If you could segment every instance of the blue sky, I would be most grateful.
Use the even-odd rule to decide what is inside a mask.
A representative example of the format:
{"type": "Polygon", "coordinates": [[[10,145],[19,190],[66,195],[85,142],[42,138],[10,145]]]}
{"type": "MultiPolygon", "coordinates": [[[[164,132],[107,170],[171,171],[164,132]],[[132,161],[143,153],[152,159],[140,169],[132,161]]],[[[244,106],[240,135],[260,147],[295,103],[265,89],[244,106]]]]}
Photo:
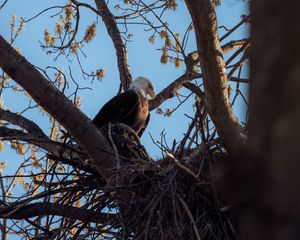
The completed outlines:
{"type": "MultiPolygon", "coordinates": [[[[81,87],[90,87],[94,90],[85,90],[78,92],[82,99],[82,105],[81,110],[91,118],[95,116],[102,105],[117,93],[119,85],[119,79],[115,51],[101,19],[98,19],[96,38],[83,49],[87,57],[81,56],[81,61],[87,73],[103,67],[105,71],[105,78],[101,81],[84,80],[75,58],[69,63],[63,56],[53,62],[55,55],[47,55],[45,51],[41,50],[39,41],[43,42],[45,28],[53,33],[55,24],[58,18],[49,18],[58,11],[53,9],[26,24],[24,31],[14,44],[15,48],[20,48],[23,55],[33,64],[41,68],[49,66],[54,66],[65,71],[69,80],[68,67],[72,67],[72,75],[81,87]]],[[[129,62],[133,77],[144,76],[152,80],[157,93],[178,77],[185,71],[184,67],[177,69],[172,64],[162,65],[160,61],[161,51],[157,50],[162,47],[163,41],[158,38],[154,45],[147,42],[152,33],[144,31],[144,27],[139,25],[129,25],[129,32],[133,34],[132,42],[127,44],[129,62]]],[[[193,115],[192,103],[194,98],[182,105],[171,117],[165,117],[157,114],[153,111],[149,125],[141,140],[154,159],[160,157],[160,151],[153,143],[148,133],[149,131],[155,140],[160,140],[160,133],[164,130],[168,143],[172,142],[174,138],[180,140],[188,125],[189,121],[184,114],[193,115]]],[[[21,16],[28,19],[47,7],[55,5],[64,5],[66,1],[52,0],[29,0],[25,1],[9,0],[7,5],[0,12],[0,34],[8,40],[10,32],[10,16],[15,13],[18,22],[21,16]]],[[[219,25],[223,25],[229,28],[234,26],[239,20],[241,15],[247,13],[246,2],[237,0],[222,0],[222,6],[217,8],[218,19],[219,25]]],[[[183,1],[177,0],[178,8],[176,12],[169,11],[166,16],[170,29],[182,35],[191,21],[183,1]]],[[[23,93],[5,92],[2,97],[6,106],[15,112],[19,112],[27,106],[29,100],[23,93]]],[[[8,161],[9,167],[4,173],[14,170],[21,162],[6,144],[4,152],[0,153],[0,163],[4,160],[8,161]]],[[[38,123],[48,135],[50,126],[47,115],[42,116],[35,110],[30,110],[23,115],[38,123]]],[[[97,20],[95,14],[83,9],[81,15],[80,34],[83,35],[87,25],[97,20]]],[[[234,110],[239,119],[243,120],[246,107],[239,98],[234,110]]],[[[245,38],[248,34],[248,29],[244,27],[237,31],[227,40],[245,38]]],[[[162,109],[175,107],[179,103],[175,98],[168,101],[161,106],[162,109]]],[[[195,38],[191,36],[187,50],[192,51],[196,49],[195,38]]],[[[67,92],[71,93],[75,86],[71,84],[67,92]]],[[[243,76],[247,76],[247,69],[244,67],[243,76]]],[[[187,91],[181,89],[180,94],[186,95],[187,91]]],[[[89,3],[93,5],[93,1],[84,1],[89,3]]],[[[242,87],[246,93],[246,86],[242,87]]],[[[115,3],[110,0],[111,5],[115,3]]]]}

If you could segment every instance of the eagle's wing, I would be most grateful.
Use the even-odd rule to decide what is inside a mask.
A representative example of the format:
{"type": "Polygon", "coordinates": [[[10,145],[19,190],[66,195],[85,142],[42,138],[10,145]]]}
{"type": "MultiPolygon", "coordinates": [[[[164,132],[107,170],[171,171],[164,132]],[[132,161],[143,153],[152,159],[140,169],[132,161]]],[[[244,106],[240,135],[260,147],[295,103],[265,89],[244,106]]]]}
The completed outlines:
{"type": "Polygon", "coordinates": [[[141,137],[145,130],[150,120],[150,113],[149,111],[145,124],[141,130],[139,131],[138,136],[141,137]]]}
{"type": "Polygon", "coordinates": [[[135,114],[138,109],[138,99],[139,101],[137,94],[133,91],[129,91],[122,93],[114,97],[105,104],[100,110],[93,120],[93,122],[99,129],[107,125],[109,122],[113,124],[116,123],[120,122],[125,123],[125,124],[130,126],[130,121],[134,121],[135,114]]]}

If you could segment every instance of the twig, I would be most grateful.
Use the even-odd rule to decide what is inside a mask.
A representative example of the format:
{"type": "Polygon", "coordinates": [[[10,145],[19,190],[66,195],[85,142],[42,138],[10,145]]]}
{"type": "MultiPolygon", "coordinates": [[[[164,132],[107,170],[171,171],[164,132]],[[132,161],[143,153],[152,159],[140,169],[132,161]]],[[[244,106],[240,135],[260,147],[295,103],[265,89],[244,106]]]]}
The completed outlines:
{"type": "Polygon", "coordinates": [[[241,19],[243,20],[231,29],[225,34],[221,37],[220,38],[219,42],[220,40],[220,42],[226,38],[237,29],[243,24],[246,22],[247,22],[251,19],[250,18],[249,16],[245,16],[241,19]]]}
{"type": "Polygon", "coordinates": [[[182,152],[184,149],[185,144],[191,133],[191,132],[195,125],[197,121],[199,116],[198,111],[196,111],[194,118],[193,117],[192,121],[189,126],[188,129],[185,134],[183,139],[182,140],[176,151],[178,154],[182,153],[182,152]]]}
{"type": "Polygon", "coordinates": [[[190,175],[195,179],[197,180],[197,182],[203,183],[203,181],[202,181],[188,168],[180,163],[178,159],[171,153],[167,151],[165,151],[166,155],[170,157],[170,158],[174,160],[175,164],[181,169],[183,170],[190,175]]]}
{"type": "MultiPolygon", "coordinates": [[[[8,239],[7,238],[7,230],[6,232],[7,224],[7,219],[3,219],[3,223],[1,227],[2,237],[1,239],[4,240],[8,239]]],[[[2,195],[2,198],[3,202],[6,202],[6,193],[3,181],[2,173],[0,169],[0,178],[1,176],[0,183],[2,195]]]]}
{"type": "Polygon", "coordinates": [[[3,1],[5,2],[0,6],[0,9],[2,9],[6,4],[8,0],[3,1]]]}
{"type": "Polygon", "coordinates": [[[53,6],[48,8],[47,8],[43,10],[37,14],[30,18],[26,20],[25,19],[25,23],[27,23],[32,20],[36,18],[42,14],[50,10],[58,8],[62,9],[65,7],[63,6],[53,6]]]}
{"type": "Polygon", "coordinates": [[[111,131],[111,124],[109,121],[108,128],[108,137],[111,144],[113,148],[115,155],[117,167],[117,173],[116,180],[117,186],[119,181],[119,176],[120,162],[120,158],[117,147],[116,146],[112,138],[111,131]]]}
{"type": "Polygon", "coordinates": [[[193,226],[197,240],[201,240],[197,227],[196,223],[195,222],[191,212],[185,201],[181,198],[181,197],[177,192],[177,197],[186,211],[193,225],[193,226]]]}

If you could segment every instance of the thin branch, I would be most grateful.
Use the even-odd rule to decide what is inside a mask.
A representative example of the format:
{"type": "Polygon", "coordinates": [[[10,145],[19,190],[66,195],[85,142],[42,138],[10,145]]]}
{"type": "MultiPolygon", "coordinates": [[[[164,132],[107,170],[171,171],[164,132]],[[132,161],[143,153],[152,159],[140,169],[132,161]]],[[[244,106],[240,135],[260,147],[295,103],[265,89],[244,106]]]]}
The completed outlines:
{"type": "Polygon", "coordinates": [[[248,39],[247,41],[245,41],[239,49],[227,60],[225,64],[226,64],[227,67],[231,61],[232,62],[241,52],[248,50],[246,49],[249,49],[250,43],[250,42],[248,39]]]}
{"type": "Polygon", "coordinates": [[[64,45],[57,47],[61,50],[65,49],[70,47],[73,42],[74,41],[78,31],[80,18],[80,13],[79,8],[80,7],[76,6],[76,21],[74,30],[72,30],[72,35],[69,41],[64,45]]]}
{"type": "Polygon", "coordinates": [[[201,240],[200,235],[198,231],[197,226],[194,219],[192,214],[187,204],[186,203],[178,193],[177,196],[178,199],[181,203],[185,210],[187,214],[190,219],[191,223],[192,223],[193,227],[197,240],[201,240]]]}
{"type": "MultiPolygon", "coordinates": [[[[188,76],[187,72],[179,77],[175,80],[159,93],[156,95],[155,99],[149,101],[149,110],[151,111],[155,109],[161,105],[164,102],[169,99],[174,97],[177,90],[178,90],[183,86],[187,88],[189,88],[190,84],[189,85],[190,81],[202,77],[202,74],[198,73],[188,77],[188,76]]],[[[232,77],[228,80],[230,81],[244,83],[250,83],[250,79],[242,78],[232,77]]],[[[197,91],[193,93],[196,93],[200,98],[200,96],[204,97],[204,93],[199,94],[201,93],[197,91]]],[[[198,88],[196,85],[194,86],[198,88]]],[[[193,88],[194,90],[194,87],[190,87],[193,88]]],[[[194,91],[191,89],[190,89],[190,90],[194,91]]]]}
{"type": "MultiPolygon", "coordinates": [[[[4,185],[2,176],[2,172],[0,170],[0,178],[1,176],[0,183],[2,197],[2,201],[5,202],[6,202],[6,198],[7,192],[4,185]]],[[[1,227],[2,237],[1,239],[4,240],[8,239],[7,238],[7,220],[5,219],[3,219],[3,223],[1,227]]]]}
{"type": "Polygon", "coordinates": [[[8,110],[4,110],[0,108],[0,120],[3,120],[15,125],[16,125],[24,129],[29,133],[41,138],[47,138],[47,137],[40,127],[35,123],[24,117],[18,114],[12,112],[8,110]]]}
{"type": "Polygon", "coordinates": [[[93,211],[91,210],[73,207],[55,203],[34,203],[25,205],[15,211],[9,207],[5,208],[0,208],[0,218],[21,219],[30,218],[39,216],[52,215],[60,216],[65,217],[71,219],[83,221],[87,222],[91,222],[105,224],[114,219],[118,215],[110,213],[101,213],[97,211],[93,211]]]}
{"type": "Polygon", "coordinates": [[[232,68],[228,74],[228,77],[231,78],[231,77],[238,68],[239,70],[239,68],[242,64],[243,62],[249,58],[249,47],[247,47],[244,52],[243,56],[241,58],[238,62],[234,64],[232,68]]]}
{"type": "Polygon", "coordinates": [[[25,23],[29,23],[27,22],[31,21],[39,16],[44,13],[50,10],[60,8],[58,9],[62,9],[65,7],[63,6],[53,6],[48,8],[47,8],[43,10],[37,14],[30,18],[26,20],[25,19],[25,23]]]}
{"type": "Polygon", "coordinates": [[[179,160],[171,153],[167,151],[166,150],[166,155],[168,156],[174,161],[177,166],[178,167],[184,171],[189,175],[193,177],[197,182],[203,183],[204,182],[200,180],[197,175],[193,173],[191,169],[188,168],[179,162],[179,160]]]}
{"type": "Polygon", "coordinates": [[[202,75],[197,72],[197,64],[199,61],[198,53],[196,52],[191,52],[186,56],[185,60],[186,68],[186,72],[175,80],[159,93],[156,95],[155,99],[151,100],[149,103],[149,110],[151,111],[159,106],[165,101],[175,96],[178,89],[179,90],[185,82],[188,82],[201,77],[201,76],[202,75]]]}
{"type": "Polygon", "coordinates": [[[155,99],[151,100],[149,103],[149,110],[152,111],[152,110],[157,108],[158,107],[164,102],[169,99],[175,96],[176,95],[176,91],[180,89],[185,82],[188,82],[194,79],[201,77],[201,75],[200,74],[196,75],[191,75],[187,73],[185,73],[179,77],[175,80],[159,93],[156,95],[155,99]]]}
{"type": "Polygon", "coordinates": [[[247,40],[248,43],[250,39],[248,38],[244,39],[236,40],[233,40],[221,46],[223,54],[225,54],[233,50],[233,49],[242,47],[247,40]]]}
{"type": "Polygon", "coordinates": [[[204,103],[205,105],[208,103],[205,103],[206,101],[204,92],[196,85],[190,82],[187,82],[183,84],[184,87],[190,90],[198,96],[204,103]]]}
{"type": "Polygon", "coordinates": [[[246,22],[249,22],[250,20],[250,16],[243,16],[241,22],[240,22],[235,26],[231,29],[225,34],[221,37],[220,38],[220,42],[222,41],[235,31],[237,29],[246,22]]]}
{"type": "Polygon", "coordinates": [[[75,0],[72,0],[70,1],[79,7],[82,6],[87,8],[91,10],[96,14],[99,15],[99,14],[98,10],[89,4],[81,2],[79,2],[75,0]]]}
{"type": "Polygon", "coordinates": [[[5,6],[8,0],[5,0],[3,4],[0,6],[0,10],[5,6]]]}
{"type": "Polygon", "coordinates": [[[65,144],[65,143],[58,142],[51,140],[48,138],[42,138],[37,135],[32,134],[30,133],[26,133],[21,130],[12,129],[0,126],[0,139],[6,141],[10,140],[8,141],[14,140],[23,141],[34,145],[45,150],[46,151],[53,154],[57,156],[62,156],[66,158],[68,158],[79,157],[80,149],[78,149],[78,145],[73,145],[75,146],[65,144]]]}
{"type": "Polygon", "coordinates": [[[118,66],[119,70],[121,83],[124,91],[128,89],[131,82],[132,82],[132,78],[128,62],[127,52],[125,44],[122,39],[121,33],[118,27],[114,17],[107,6],[105,0],[95,0],[96,5],[100,15],[105,25],[109,35],[111,38],[113,43],[116,50],[118,66]]]}
{"type": "Polygon", "coordinates": [[[86,154],[82,152],[78,145],[67,145],[66,143],[58,142],[48,139],[40,138],[34,135],[25,133],[21,130],[11,129],[3,127],[0,127],[0,139],[6,141],[16,140],[26,142],[34,145],[46,151],[47,152],[47,156],[53,160],[66,164],[70,165],[73,167],[92,174],[99,174],[93,166],[87,164],[88,158],[86,154]]]}
{"type": "Polygon", "coordinates": [[[95,175],[93,176],[97,176],[98,180],[102,179],[101,174],[100,176],[98,171],[97,173],[97,170],[92,167],[93,166],[89,164],[88,165],[89,161],[87,158],[86,160],[81,158],[74,157],[70,158],[66,158],[62,156],[59,156],[51,154],[47,154],[47,157],[52,160],[65,164],[72,166],[72,167],[77,169],[95,175]]]}
{"type": "Polygon", "coordinates": [[[230,77],[229,81],[237,82],[242,83],[250,83],[251,80],[246,78],[232,77],[230,77]]]}

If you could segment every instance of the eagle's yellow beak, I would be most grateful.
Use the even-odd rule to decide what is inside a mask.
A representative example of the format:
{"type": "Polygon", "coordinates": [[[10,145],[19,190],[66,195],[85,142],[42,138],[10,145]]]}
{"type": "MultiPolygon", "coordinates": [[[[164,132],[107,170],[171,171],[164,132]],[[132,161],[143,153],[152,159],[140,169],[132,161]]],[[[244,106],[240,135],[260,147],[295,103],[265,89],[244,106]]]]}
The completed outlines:
{"type": "Polygon", "coordinates": [[[156,96],[155,92],[153,91],[155,90],[149,89],[148,91],[148,95],[152,98],[150,99],[154,99],[156,96]]]}

